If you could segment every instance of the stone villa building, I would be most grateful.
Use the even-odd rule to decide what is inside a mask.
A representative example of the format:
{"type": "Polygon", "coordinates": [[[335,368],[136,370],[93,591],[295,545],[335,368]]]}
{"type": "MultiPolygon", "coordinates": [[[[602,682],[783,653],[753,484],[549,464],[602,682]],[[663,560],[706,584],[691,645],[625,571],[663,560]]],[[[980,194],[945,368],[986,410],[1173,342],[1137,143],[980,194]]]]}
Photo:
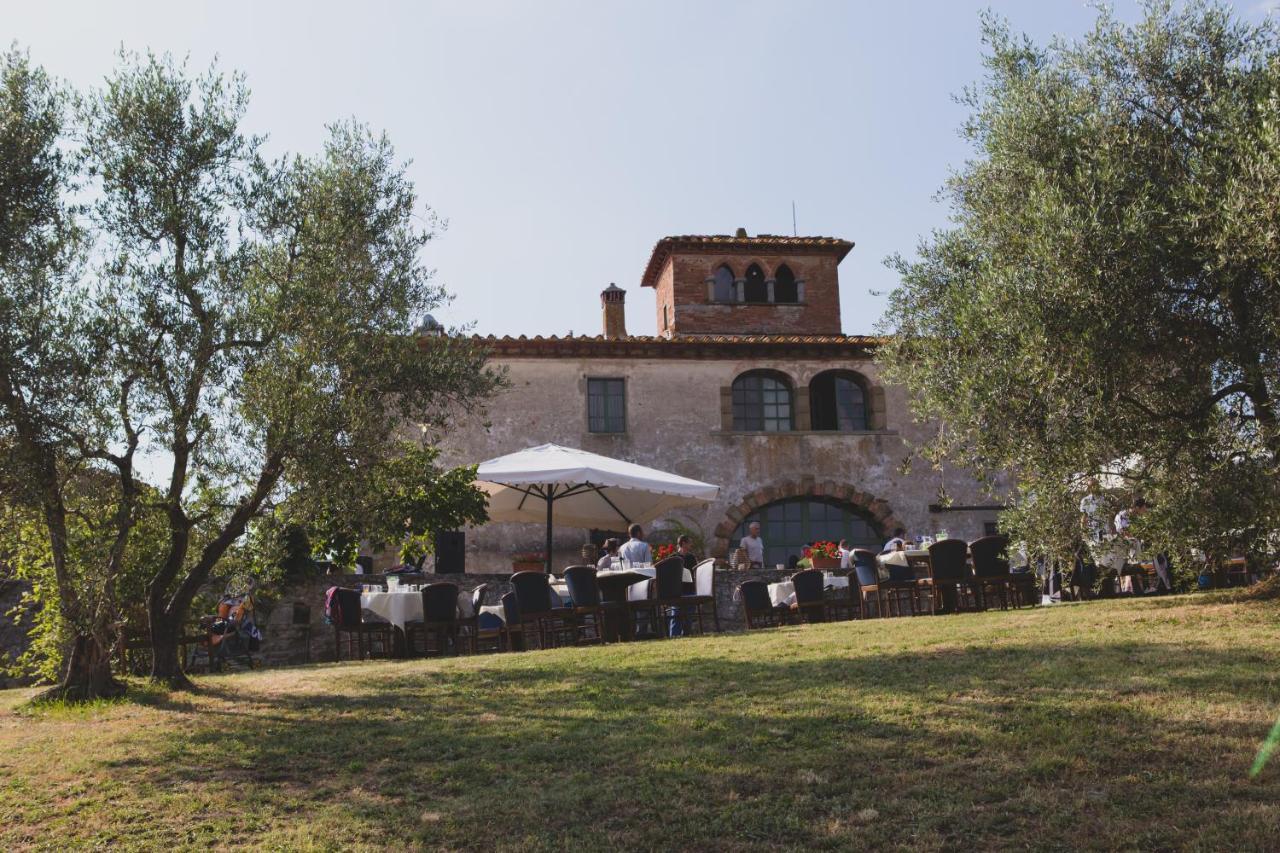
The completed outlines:
{"type": "MultiPolygon", "coordinates": [[[[720,485],[720,498],[702,510],[677,512],[675,522],[700,532],[711,555],[726,557],[751,520],[762,522],[768,566],[784,562],[810,540],[842,538],[877,549],[897,525],[919,534],[944,530],[970,540],[991,529],[999,509],[963,471],[900,470],[910,442],[923,437],[922,427],[911,422],[905,389],[884,384],[875,361],[877,338],[841,333],[839,265],[854,243],[827,237],[749,236],[741,228],[735,236],[675,236],[659,239],[638,283],[655,294],[658,336],[633,336],[626,334],[626,291],[612,284],[601,293],[604,332],[599,336],[481,338],[507,372],[511,387],[446,438],[442,463],[470,464],[545,442],[580,448],[720,485]],[[943,487],[953,501],[946,508],[936,503],[943,487]]],[[[465,532],[466,571],[503,571],[514,551],[541,550],[544,533],[540,525],[490,524],[465,532]]],[[[607,532],[557,528],[554,566],[575,564],[582,544],[607,532]]]]}

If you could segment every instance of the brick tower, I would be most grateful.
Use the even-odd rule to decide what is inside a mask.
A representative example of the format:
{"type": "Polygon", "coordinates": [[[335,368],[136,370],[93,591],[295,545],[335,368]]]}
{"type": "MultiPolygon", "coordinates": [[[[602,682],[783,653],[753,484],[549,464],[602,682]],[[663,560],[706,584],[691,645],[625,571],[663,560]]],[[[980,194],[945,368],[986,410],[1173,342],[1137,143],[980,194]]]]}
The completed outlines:
{"type": "Polygon", "coordinates": [[[744,228],[735,235],[679,236],[665,237],[656,244],[642,278],[641,285],[657,289],[658,334],[669,337],[707,335],[840,335],[841,331],[838,266],[854,245],[851,241],[825,237],[748,236],[744,228]]]}

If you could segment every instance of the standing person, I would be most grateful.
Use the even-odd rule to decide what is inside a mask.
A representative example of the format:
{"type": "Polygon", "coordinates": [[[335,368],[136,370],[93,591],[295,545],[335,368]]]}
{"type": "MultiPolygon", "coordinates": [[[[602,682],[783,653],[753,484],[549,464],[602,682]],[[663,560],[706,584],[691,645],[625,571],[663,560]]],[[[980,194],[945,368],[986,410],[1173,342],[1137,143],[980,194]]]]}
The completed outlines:
{"type": "Polygon", "coordinates": [[[893,531],[893,535],[884,545],[880,554],[887,554],[894,551],[904,550],[905,546],[906,529],[899,527],[893,531]]]}
{"type": "Polygon", "coordinates": [[[615,538],[610,538],[605,541],[603,545],[605,553],[599,559],[596,566],[598,570],[608,570],[613,568],[614,561],[618,559],[618,554],[621,543],[619,539],[615,538]]]}
{"type": "Polygon", "coordinates": [[[852,550],[848,546],[847,539],[840,539],[838,546],[838,555],[840,562],[840,569],[847,570],[852,567],[852,550]]]}
{"type": "Polygon", "coordinates": [[[752,568],[764,568],[764,544],[760,536],[761,528],[759,522],[751,522],[748,529],[748,536],[742,538],[739,545],[746,553],[748,562],[752,568]]]}
{"type": "Polygon", "coordinates": [[[620,547],[619,554],[625,565],[631,566],[648,564],[652,564],[652,551],[648,543],[644,541],[642,527],[638,524],[632,524],[628,531],[630,539],[620,547]]]}
{"type": "Polygon", "coordinates": [[[1099,492],[1099,485],[1096,478],[1091,478],[1087,481],[1085,494],[1081,499],[1079,506],[1081,517],[1081,527],[1092,542],[1100,542],[1106,531],[1106,524],[1102,509],[1102,502],[1099,492]]]}

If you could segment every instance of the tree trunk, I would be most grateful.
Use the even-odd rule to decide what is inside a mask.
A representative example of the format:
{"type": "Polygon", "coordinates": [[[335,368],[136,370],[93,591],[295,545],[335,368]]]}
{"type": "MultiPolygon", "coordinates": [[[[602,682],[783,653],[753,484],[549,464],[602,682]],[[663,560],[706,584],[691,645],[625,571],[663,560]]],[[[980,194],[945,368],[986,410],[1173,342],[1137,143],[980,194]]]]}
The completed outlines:
{"type": "Polygon", "coordinates": [[[151,680],[172,689],[179,690],[195,689],[185,672],[179,652],[179,636],[180,624],[163,616],[150,614],[152,653],[152,665],[151,680]]]}
{"type": "Polygon", "coordinates": [[[82,702],[119,696],[125,692],[125,685],[116,679],[112,673],[110,652],[92,635],[78,635],[75,639],[63,681],[42,694],[41,699],[74,702],[82,702]]]}

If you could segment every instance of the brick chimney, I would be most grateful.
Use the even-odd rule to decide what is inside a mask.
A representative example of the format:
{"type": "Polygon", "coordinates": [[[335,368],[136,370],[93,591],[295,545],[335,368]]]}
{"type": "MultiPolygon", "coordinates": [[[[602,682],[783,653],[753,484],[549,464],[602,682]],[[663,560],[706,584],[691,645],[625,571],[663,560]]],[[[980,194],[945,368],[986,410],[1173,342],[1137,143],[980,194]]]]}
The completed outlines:
{"type": "Polygon", "coordinates": [[[603,330],[605,338],[611,340],[627,337],[625,326],[625,291],[612,283],[607,288],[601,292],[601,298],[603,313],[603,330]]]}

